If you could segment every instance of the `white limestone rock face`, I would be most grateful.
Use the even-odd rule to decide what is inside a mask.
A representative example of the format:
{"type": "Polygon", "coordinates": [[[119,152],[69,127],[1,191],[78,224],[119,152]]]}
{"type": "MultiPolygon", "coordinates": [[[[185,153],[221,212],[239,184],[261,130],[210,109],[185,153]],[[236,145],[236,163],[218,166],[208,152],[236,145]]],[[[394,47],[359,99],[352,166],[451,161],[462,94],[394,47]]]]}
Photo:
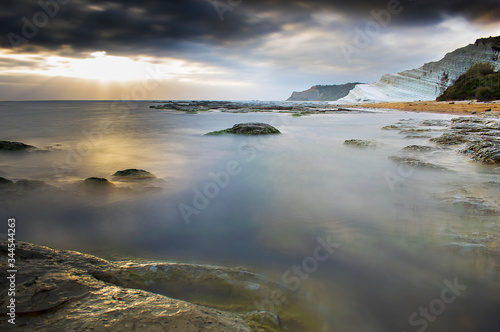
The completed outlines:
{"type": "Polygon", "coordinates": [[[404,71],[394,75],[388,74],[383,76],[379,81],[369,84],[362,84],[358,85],[345,97],[337,101],[340,103],[352,103],[378,101],[401,101],[434,100],[439,96],[450,86],[454,83],[456,79],[474,65],[480,63],[490,63],[494,66],[496,70],[500,70],[500,36],[492,38],[478,39],[475,43],[446,54],[444,58],[439,61],[427,63],[420,68],[404,71]]]}

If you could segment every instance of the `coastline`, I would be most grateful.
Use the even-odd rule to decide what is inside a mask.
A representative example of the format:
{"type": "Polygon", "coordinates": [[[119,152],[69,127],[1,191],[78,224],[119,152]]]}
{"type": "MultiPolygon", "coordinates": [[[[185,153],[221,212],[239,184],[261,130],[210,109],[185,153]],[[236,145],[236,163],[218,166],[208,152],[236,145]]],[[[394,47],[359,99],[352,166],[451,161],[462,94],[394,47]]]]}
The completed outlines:
{"type": "Polygon", "coordinates": [[[467,101],[446,102],[430,101],[418,101],[416,102],[383,102],[371,103],[363,105],[365,107],[377,109],[390,109],[402,111],[453,114],[460,115],[483,114],[489,114],[499,116],[500,114],[500,101],[487,102],[467,101]]]}

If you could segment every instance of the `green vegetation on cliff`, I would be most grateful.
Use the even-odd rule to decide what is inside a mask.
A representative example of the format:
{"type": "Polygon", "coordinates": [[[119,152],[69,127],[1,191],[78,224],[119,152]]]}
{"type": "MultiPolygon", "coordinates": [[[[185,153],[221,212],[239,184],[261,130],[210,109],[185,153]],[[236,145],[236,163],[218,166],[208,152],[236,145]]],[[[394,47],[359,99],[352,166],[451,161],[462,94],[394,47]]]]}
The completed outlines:
{"type": "Polygon", "coordinates": [[[467,100],[476,99],[480,101],[500,100],[500,73],[494,71],[492,64],[483,63],[474,65],[465,73],[458,78],[455,83],[446,90],[441,96],[437,98],[438,101],[461,100],[467,100]]]}

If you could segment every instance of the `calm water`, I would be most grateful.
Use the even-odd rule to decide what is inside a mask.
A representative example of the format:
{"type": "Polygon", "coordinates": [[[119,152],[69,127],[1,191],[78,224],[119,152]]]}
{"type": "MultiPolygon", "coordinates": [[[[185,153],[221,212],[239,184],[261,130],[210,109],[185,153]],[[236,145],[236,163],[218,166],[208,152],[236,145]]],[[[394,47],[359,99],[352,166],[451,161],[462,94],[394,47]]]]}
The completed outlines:
{"type": "MultiPolygon", "coordinates": [[[[0,217],[16,216],[18,239],[56,247],[117,256],[126,255],[166,260],[249,267],[278,281],[287,282],[296,266],[302,269],[293,276],[298,289],[309,297],[311,309],[321,314],[325,331],[500,331],[500,284],[497,254],[488,255],[479,249],[499,247],[500,218],[448,202],[462,200],[480,200],[498,208],[500,187],[486,184],[500,180],[500,169],[476,164],[452,150],[439,150],[425,154],[425,160],[446,167],[446,171],[403,168],[387,157],[401,154],[401,148],[413,144],[430,145],[427,138],[408,139],[397,132],[379,129],[403,119],[424,120],[450,120],[448,115],[394,112],[322,115],[295,118],[287,114],[267,113],[233,114],[218,112],[196,114],[150,109],[148,103],[118,105],[107,102],[23,102],[19,103],[0,103],[0,139],[25,142],[52,151],[18,156],[0,155],[0,176],[12,179],[38,179],[71,191],[77,181],[93,176],[110,178],[115,171],[128,168],[144,169],[165,180],[163,191],[100,202],[76,196],[47,195],[10,203],[1,208],[0,217]],[[207,137],[202,134],[245,122],[264,122],[272,124],[284,134],[278,136],[255,138],[232,136],[207,137]],[[326,260],[310,259],[321,241],[334,243],[334,249],[326,260]],[[377,141],[377,148],[357,149],[343,145],[345,139],[372,139],[377,141]],[[451,282],[465,287],[454,286],[455,293],[445,293],[451,282]],[[443,291],[448,303],[441,302],[443,291]]],[[[434,127],[431,136],[437,136],[442,127],[434,127]]]]}

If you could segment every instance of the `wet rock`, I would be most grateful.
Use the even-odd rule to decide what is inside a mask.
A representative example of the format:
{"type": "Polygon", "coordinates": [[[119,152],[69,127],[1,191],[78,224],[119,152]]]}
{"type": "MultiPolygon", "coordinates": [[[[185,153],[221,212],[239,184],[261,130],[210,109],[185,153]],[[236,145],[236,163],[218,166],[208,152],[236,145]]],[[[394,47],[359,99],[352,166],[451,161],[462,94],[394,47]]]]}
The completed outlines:
{"type": "Polygon", "coordinates": [[[484,119],[477,117],[459,117],[457,118],[453,118],[451,121],[453,127],[453,125],[462,124],[469,124],[473,123],[480,124],[484,124],[488,121],[484,119]]]}
{"type": "Polygon", "coordinates": [[[500,143],[492,141],[483,141],[479,142],[469,143],[466,148],[460,152],[469,155],[471,155],[474,160],[485,163],[490,164],[500,164],[500,143]]]}
{"type": "Polygon", "coordinates": [[[271,326],[275,328],[272,330],[281,331],[283,330],[283,328],[280,317],[278,315],[265,311],[255,311],[245,315],[245,320],[249,322],[249,324],[253,331],[266,331],[262,329],[262,327],[271,326]]]}
{"type": "Polygon", "coordinates": [[[499,215],[500,211],[499,211],[493,206],[488,202],[481,198],[473,197],[459,197],[457,198],[447,199],[443,202],[453,205],[456,210],[457,208],[459,212],[464,215],[494,216],[499,215]]]}
{"type": "Polygon", "coordinates": [[[476,133],[481,137],[485,137],[487,140],[488,136],[490,138],[500,138],[500,130],[493,129],[484,132],[476,133]]]}
{"type": "Polygon", "coordinates": [[[425,120],[419,123],[421,124],[419,125],[431,127],[432,126],[436,126],[443,127],[448,126],[450,122],[445,120],[425,120]]]}
{"type": "Polygon", "coordinates": [[[457,145],[465,143],[469,141],[468,137],[467,136],[463,134],[451,133],[446,133],[436,138],[432,138],[430,141],[435,143],[439,145],[457,145]]]}
{"type": "Polygon", "coordinates": [[[14,182],[5,178],[1,177],[0,178],[0,185],[13,184],[14,184],[14,182]]]}
{"type": "Polygon", "coordinates": [[[83,182],[84,185],[93,186],[93,187],[102,188],[114,187],[114,185],[105,178],[93,177],[92,177],[85,179],[83,182]]]}
{"type": "Polygon", "coordinates": [[[453,130],[460,130],[463,132],[468,132],[472,133],[477,132],[481,132],[493,130],[500,130],[500,122],[483,118],[474,118],[476,117],[469,118],[465,117],[463,118],[458,118],[452,119],[452,123],[451,128],[453,130]]]}
{"type": "Polygon", "coordinates": [[[255,135],[278,134],[282,134],[279,130],[272,126],[268,124],[262,123],[243,123],[241,124],[237,124],[232,127],[224,130],[211,132],[206,134],[207,135],[235,134],[240,135],[255,135]]]}
{"type": "Polygon", "coordinates": [[[375,147],[376,145],[373,141],[356,139],[350,139],[352,140],[348,140],[344,141],[344,145],[347,145],[359,148],[362,148],[375,147]]]}
{"type": "Polygon", "coordinates": [[[409,134],[418,133],[429,132],[432,130],[428,129],[412,128],[408,129],[404,129],[399,132],[401,134],[409,134]]]}
{"type": "Polygon", "coordinates": [[[390,156],[389,159],[401,165],[409,167],[424,168],[428,169],[441,170],[448,170],[444,167],[440,166],[430,163],[426,162],[413,158],[402,157],[394,156],[390,156]]]}
{"type": "Polygon", "coordinates": [[[385,126],[380,129],[384,130],[402,130],[404,126],[398,125],[387,125],[389,126],[385,126]]]}
{"type": "Polygon", "coordinates": [[[57,189],[51,185],[48,184],[43,181],[37,180],[29,180],[23,179],[21,180],[20,180],[15,183],[15,187],[19,190],[26,192],[41,191],[47,191],[47,190],[51,191],[57,189]]]}
{"type": "Polygon", "coordinates": [[[10,189],[14,187],[14,182],[5,178],[1,177],[0,178],[0,190],[6,189],[10,189]]]}
{"type": "Polygon", "coordinates": [[[105,199],[111,193],[114,188],[115,190],[115,185],[110,182],[104,178],[95,177],[91,177],[86,179],[81,183],[81,187],[85,193],[98,200],[105,199]]]}
{"type": "Polygon", "coordinates": [[[456,130],[460,130],[464,132],[480,132],[487,131],[490,129],[484,125],[486,124],[480,123],[479,123],[457,122],[459,123],[453,123],[451,127],[451,129],[456,130]]]}
{"type": "Polygon", "coordinates": [[[411,145],[402,149],[402,151],[420,152],[428,152],[434,150],[434,148],[429,146],[415,145],[411,145]]]}
{"type": "Polygon", "coordinates": [[[155,176],[151,173],[141,169],[124,169],[126,170],[121,170],[114,173],[113,176],[116,180],[126,181],[127,180],[133,180],[152,179],[156,179],[156,176],[155,176]]]}
{"type": "Polygon", "coordinates": [[[480,254],[488,253],[490,252],[489,248],[483,244],[470,243],[453,242],[446,244],[446,248],[447,247],[465,254],[470,253],[482,253],[480,254]]]}
{"type": "MultiPolygon", "coordinates": [[[[16,325],[2,324],[3,331],[111,331],[171,331],[176,332],[193,331],[252,331],[247,322],[259,320],[264,331],[276,330],[273,314],[263,312],[254,320],[255,304],[269,299],[269,295],[284,291],[280,287],[264,278],[245,269],[170,263],[140,263],[129,261],[112,262],[92,256],[71,251],[52,249],[19,241],[16,245],[17,269],[23,272],[16,275],[16,325]],[[177,295],[195,297],[206,306],[201,306],[166,296],[165,292],[184,289],[187,293],[177,295]],[[243,319],[232,313],[210,308],[209,305],[235,307],[243,319]],[[213,287],[211,293],[197,287],[200,283],[213,287]],[[248,284],[256,284],[260,286],[257,291],[248,289],[248,284]]],[[[3,278],[0,282],[0,304],[4,309],[10,300],[7,295],[9,279],[3,278]]],[[[7,261],[8,249],[7,242],[3,240],[0,244],[0,259],[7,261]]],[[[301,316],[293,320],[299,325],[301,316]]],[[[292,300],[294,295],[286,293],[292,300]]]]}
{"type": "Polygon", "coordinates": [[[36,149],[36,147],[19,142],[5,141],[0,141],[0,152],[28,152],[32,151],[36,149]]]}
{"type": "Polygon", "coordinates": [[[431,136],[426,135],[414,134],[410,134],[406,136],[403,138],[408,139],[418,139],[427,138],[431,138],[431,136]]]}

